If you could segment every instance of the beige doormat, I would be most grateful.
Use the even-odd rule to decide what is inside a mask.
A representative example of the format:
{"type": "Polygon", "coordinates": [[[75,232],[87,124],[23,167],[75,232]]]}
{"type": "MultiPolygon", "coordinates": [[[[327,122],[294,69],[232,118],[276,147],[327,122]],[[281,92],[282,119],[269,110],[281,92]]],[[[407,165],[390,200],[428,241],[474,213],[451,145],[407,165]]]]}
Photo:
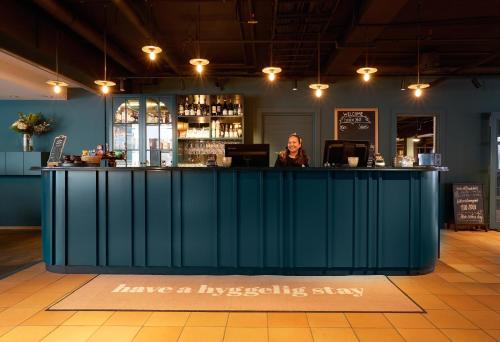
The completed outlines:
{"type": "Polygon", "coordinates": [[[54,305],[48,310],[119,310],[170,311],[288,311],[345,312],[422,312],[424,311],[384,276],[375,275],[365,276],[242,276],[238,275],[222,276],[156,275],[99,275],[54,305]]]}

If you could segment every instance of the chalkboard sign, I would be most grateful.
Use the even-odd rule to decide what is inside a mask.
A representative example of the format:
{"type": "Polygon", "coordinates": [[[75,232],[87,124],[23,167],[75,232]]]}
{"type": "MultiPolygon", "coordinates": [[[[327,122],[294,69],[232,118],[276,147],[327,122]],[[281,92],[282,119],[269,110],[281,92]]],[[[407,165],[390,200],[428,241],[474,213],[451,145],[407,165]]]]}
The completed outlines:
{"type": "Polygon", "coordinates": [[[341,140],[368,141],[375,146],[375,151],[378,151],[378,108],[336,108],[334,116],[334,139],[341,140]]]}
{"type": "Polygon", "coordinates": [[[47,164],[49,166],[58,166],[61,160],[61,159],[63,152],[64,147],[67,139],[67,137],[63,135],[60,135],[55,138],[52,146],[47,164]]]}
{"type": "Polygon", "coordinates": [[[453,186],[453,194],[454,210],[455,224],[474,225],[484,225],[484,223],[483,189],[482,184],[472,183],[455,183],[453,186]]]}

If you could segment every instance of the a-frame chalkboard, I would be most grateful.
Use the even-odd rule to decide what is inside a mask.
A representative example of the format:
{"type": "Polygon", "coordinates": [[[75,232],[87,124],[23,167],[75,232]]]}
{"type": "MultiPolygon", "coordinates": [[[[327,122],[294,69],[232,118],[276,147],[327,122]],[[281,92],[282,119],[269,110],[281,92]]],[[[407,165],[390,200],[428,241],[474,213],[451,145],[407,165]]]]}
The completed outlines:
{"type": "Polygon", "coordinates": [[[375,151],[378,152],[378,108],[336,108],[334,112],[334,139],[340,140],[368,141],[375,146],[375,151]]]}

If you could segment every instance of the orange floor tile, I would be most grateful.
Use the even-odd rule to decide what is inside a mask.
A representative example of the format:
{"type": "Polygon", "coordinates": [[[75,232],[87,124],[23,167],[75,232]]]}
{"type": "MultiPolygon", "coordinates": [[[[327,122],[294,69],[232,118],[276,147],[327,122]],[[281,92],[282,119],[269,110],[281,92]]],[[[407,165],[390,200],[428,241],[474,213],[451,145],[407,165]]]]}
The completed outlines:
{"type": "Polygon", "coordinates": [[[316,313],[300,312],[294,313],[264,312],[170,312],[50,311],[45,310],[53,301],[63,297],[90,279],[95,275],[63,275],[46,272],[42,264],[37,264],[0,280],[0,341],[227,341],[268,341],[386,341],[500,341],[500,232],[442,231],[441,257],[433,273],[420,276],[393,276],[389,278],[424,309],[426,313],[316,313]]]}

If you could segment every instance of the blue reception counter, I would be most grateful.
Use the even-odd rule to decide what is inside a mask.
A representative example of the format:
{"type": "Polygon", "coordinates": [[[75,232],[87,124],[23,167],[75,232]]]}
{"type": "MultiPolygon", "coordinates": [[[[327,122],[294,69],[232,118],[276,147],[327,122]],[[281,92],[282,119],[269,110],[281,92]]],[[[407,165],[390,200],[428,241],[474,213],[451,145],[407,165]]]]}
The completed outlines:
{"type": "Polygon", "coordinates": [[[243,169],[229,168],[43,168],[42,173],[42,193],[43,257],[48,269],[53,272],[92,273],[237,274],[418,274],[430,272],[434,269],[438,254],[438,173],[446,169],[432,168],[337,169],[315,168],[284,169],[274,168],[243,169]]]}

